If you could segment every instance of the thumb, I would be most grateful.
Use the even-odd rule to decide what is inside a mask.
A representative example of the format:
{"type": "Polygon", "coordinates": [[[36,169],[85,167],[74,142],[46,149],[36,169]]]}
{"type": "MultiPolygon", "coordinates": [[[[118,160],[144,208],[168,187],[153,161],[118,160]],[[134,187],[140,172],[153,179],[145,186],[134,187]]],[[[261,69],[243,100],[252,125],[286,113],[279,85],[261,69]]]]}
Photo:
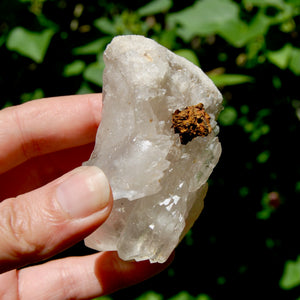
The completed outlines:
{"type": "Polygon", "coordinates": [[[7,199],[0,203],[0,273],[11,269],[16,268],[45,259],[56,254],[78,242],[91,233],[105,221],[109,214],[112,206],[112,197],[110,187],[107,179],[103,172],[97,167],[79,167],[41,188],[14,198],[7,199]]]}

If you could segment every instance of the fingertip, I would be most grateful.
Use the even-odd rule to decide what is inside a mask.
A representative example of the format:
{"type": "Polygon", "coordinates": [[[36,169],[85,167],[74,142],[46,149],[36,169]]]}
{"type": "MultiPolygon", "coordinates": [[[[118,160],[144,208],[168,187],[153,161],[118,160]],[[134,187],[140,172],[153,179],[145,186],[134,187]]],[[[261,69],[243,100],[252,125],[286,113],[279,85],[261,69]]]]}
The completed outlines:
{"type": "Polygon", "coordinates": [[[172,262],[174,258],[174,253],[172,253],[168,260],[164,263],[152,263],[148,260],[140,261],[139,262],[133,261],[124,261],[120,259],[117,252],[102,252],[95,264],[95,274],[98,279],[102,288],[102,294],[105,295],[114,292],[123,288],[128,287],[143,281],[152,277],[156,275],[166,269],[172,262]]]}
{"type": "Polygon", "coordinates": [[[91,214],[101,210],[109,205],[112,199],[110,186],[107,178],[101,169],[94,166],[84,166],[73,170],[73,174],[70,176],[57,187],[56,192],[56,198],[62,209],[73,218],[85,217],[91,214]]]}
{"type": "Polygon", "coordinates": [[[102,111],[102,94],[96,93],[94,94],[89,94],[88,100],[92,108],[93,117],[98,125],[101,121],[102,111]]]}

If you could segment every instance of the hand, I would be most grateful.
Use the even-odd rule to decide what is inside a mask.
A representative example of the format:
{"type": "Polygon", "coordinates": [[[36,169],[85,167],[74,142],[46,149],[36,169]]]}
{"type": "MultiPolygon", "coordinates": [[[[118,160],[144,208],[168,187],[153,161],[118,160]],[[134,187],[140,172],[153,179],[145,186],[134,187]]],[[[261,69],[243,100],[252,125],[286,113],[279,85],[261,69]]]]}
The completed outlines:
{"type": "Polygon", "coordinates": [[[86,256],[65,258],[30,267],[22,267],[46,259],[79,242],[103,223],[109,215],[112,205],[112,197],[108,181],[102,171],[96,167],[80,167],[81,163],[87,159],[92,150],[97,128],[101,118],[102,97],[97,94],[73,96],[36,100],[0,111],[0,262],[0,299],[87,299],[103,295],[146,279],[163,270],[170,262],[163,264],[151,264],[147,261],[141,262],[123,262],[115,252],[104,252],[86,256]]]}

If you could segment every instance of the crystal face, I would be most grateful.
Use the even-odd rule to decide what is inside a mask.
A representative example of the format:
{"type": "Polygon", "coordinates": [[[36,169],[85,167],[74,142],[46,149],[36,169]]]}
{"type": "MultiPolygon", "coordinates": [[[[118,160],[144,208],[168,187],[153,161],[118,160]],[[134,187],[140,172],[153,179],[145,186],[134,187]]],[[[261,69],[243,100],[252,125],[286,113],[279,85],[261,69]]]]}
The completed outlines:
{"type": "Polygon", "coordinates": [[[221,146],[217,136],[219,130],[216,119],[222,108],[222,96],[209,78],[196,66],[150,39],[140,36],[120,36],[114,38],[104,52],[105,69],[103,76],[103,105],[102,120],[97,133],[95,148],[90,158],[84,165],[96,165],[104,171],[110,182],[114,198],[113,210],[106,222],[85,240],[86,245],[97,250],[106,251],[116,250],[123,260],[144,260],[148,259],[152,262],[165,262],[169,256],[200,214],[203,207],[203,202],[207,189],[207,180],[218,161],[221,153],[221,146]],[[186,144],[182,144],[180,135],[175,133],[172,122],[173,112],[180,112],[191,106],[195,106],[201,103],[202,119],[197,121],[206,126],[206,134],[193,136],[186,144]]]}

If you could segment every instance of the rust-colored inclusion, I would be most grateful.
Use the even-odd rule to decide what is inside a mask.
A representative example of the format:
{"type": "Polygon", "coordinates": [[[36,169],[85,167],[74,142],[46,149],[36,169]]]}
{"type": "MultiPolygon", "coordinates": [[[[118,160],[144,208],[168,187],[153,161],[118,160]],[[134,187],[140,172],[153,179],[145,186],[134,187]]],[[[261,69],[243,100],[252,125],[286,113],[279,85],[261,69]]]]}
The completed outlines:
{"type": "Polygon", "coordinates": [[[206,112],[202,103],[192,106],[187,107],[181,111],[177,109],[172,115],[172,126],[174,129],[175,133],[179,134],[180,138],[181,144],[185,145],[192,140],[198,136],[207,136],[212,130],[210,123],[210,116],[206,112]]]}

